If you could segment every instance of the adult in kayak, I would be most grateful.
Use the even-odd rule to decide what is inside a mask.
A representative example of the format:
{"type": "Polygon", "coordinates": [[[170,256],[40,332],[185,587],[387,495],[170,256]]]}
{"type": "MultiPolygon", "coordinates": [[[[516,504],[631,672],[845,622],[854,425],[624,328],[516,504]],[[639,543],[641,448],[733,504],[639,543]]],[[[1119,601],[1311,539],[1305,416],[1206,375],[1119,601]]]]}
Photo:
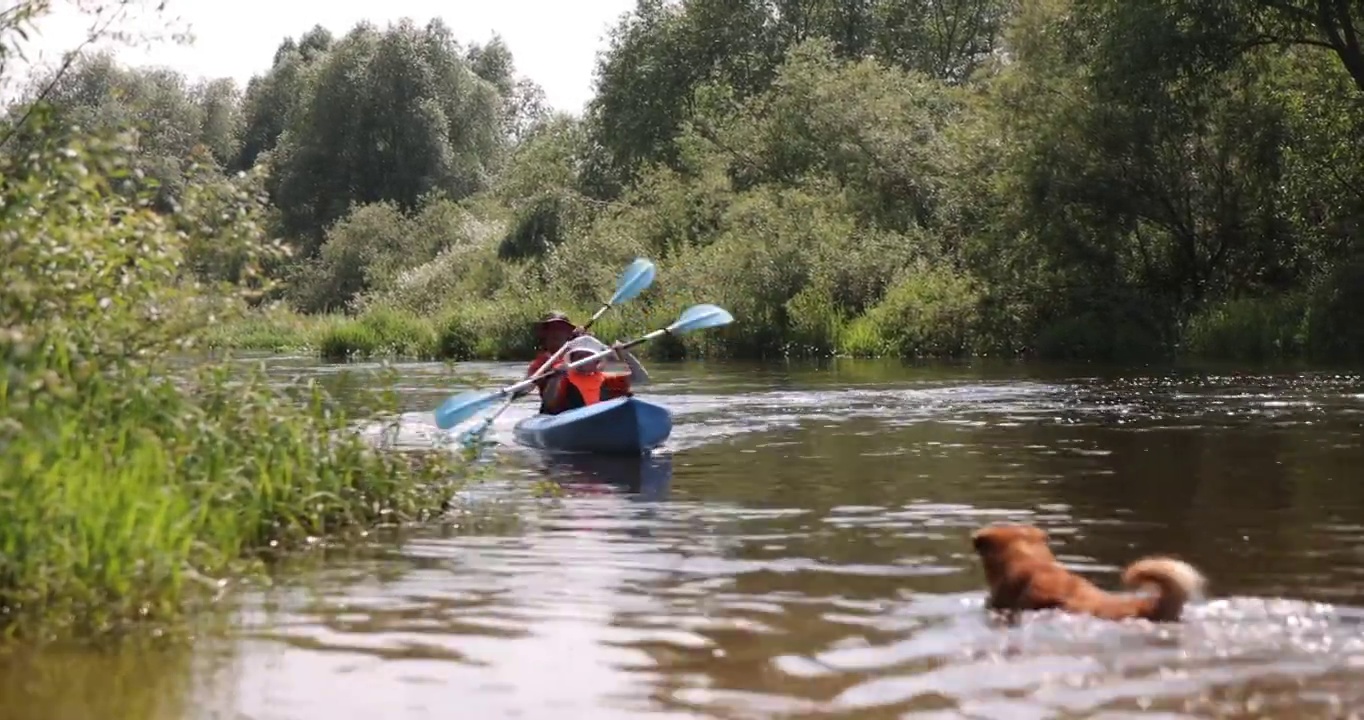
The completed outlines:
{"type": "MultiPolygon", "coordinates": [[[[629,372],[608,373],[601,369],[602,357],[596,360],[551,378],[542,393],[541,414],[553,415],[607,400],[632,394],[632,387],[649,383],[649,376],[637,359],[627,350],[620,341],[611,346],[615,351],[615,356],[630,368],[629,372]]],[[[592,336],[583,336],[569,341],[569,348],[564,355],[567,364],[604,350],[608,348],[592,336]]]]}
{"type": "MultiPolygon", "coordinates": [[[[568,341],[582,335],[583,330],[571,322],[565,313],[552,311],[535,326],[538,346],[537,354],[528,367],[525,377],[529,378],[536,374],[549,359],[568,341]]],[[[534,383],[540,394],[543,402],[547,378],[541,378],[534,383]]],[[[515,394],[518,398],[529,393],[528,389],[515,394]]],[[[563,364],[564,360],[562,356],[555,364],[563,364]]]]}

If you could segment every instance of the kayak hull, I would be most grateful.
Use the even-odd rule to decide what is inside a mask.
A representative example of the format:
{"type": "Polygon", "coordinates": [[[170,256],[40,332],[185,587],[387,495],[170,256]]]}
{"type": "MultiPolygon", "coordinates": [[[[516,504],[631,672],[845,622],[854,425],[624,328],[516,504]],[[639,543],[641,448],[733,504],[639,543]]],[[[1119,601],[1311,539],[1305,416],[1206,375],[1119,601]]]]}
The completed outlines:
{"type": "Polygon", "coordinates": [[[672,413],[665,407],[632,397],[624,397],[601,402],[555,415],[536,415],[518,422],[512,430],[517,442],[528,447],[554,451],[621,455],[642,454],[662,444],[672,432],[672,413]]]}

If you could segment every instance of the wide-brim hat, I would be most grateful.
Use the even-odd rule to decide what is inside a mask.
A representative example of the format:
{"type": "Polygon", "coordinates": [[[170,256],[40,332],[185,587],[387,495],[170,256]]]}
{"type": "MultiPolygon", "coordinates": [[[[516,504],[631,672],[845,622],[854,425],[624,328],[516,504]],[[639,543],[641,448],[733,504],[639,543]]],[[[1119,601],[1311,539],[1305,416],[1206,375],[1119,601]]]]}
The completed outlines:
{"type": "Polygon", "coordinates": [[[566,314],[558,311],[552,311],[544,318],[537,323],[535,327],[537,335],[543,336],[552,325],[561,324],[567,329],[571,331],[577,330],[577,326],[569,320],[566,314]]]}

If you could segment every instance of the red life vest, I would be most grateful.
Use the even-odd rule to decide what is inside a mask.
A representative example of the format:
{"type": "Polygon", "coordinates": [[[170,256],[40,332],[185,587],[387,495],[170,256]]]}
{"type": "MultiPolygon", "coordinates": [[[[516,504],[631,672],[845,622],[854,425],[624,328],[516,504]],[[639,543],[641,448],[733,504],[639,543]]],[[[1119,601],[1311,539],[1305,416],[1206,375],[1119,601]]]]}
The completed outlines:
{"type": "Polygon", "coordinates": [[[559,402],[558,407],[560,412],[584,407],[601,401],[603,385],[607,377],[605,373],[600,371],[585,374],[574,370],[564,373],[558,387],[559,402]]]}

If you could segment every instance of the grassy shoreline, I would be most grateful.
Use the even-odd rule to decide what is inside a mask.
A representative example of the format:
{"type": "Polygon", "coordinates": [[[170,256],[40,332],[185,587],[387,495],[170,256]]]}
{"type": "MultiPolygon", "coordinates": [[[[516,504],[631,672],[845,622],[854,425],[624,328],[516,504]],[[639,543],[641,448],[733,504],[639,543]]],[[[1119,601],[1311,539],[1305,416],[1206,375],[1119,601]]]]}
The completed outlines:
{"type": "MultiPolygon", "coordinates": [[[[917,328],[897,328],[873,311],[852,320],[830,322],[818,339],[796,333],[779,341],[785,350],[776,356],[806,359],[829,357],[956,360],[983,357],[1076,361],[1135,359],[1145,361],[1324,362],[1336,365],[1349,359],[1322,345],[1323,330],[1312,326],[1311,310],[1302,296],[1219,304],[1189,320],[1173,348],[1144,347],[1129,358],[1068,352],[1052,354],[1045,348],[1031,348],[1014,352],[977,351],[963,343],[935,343],[932,338],[964,333],[960,327],[940,327],[947,323],[930,321],[917,328]]],[[[533,357],[532,324],[549,307],[564,308],[581,323],[595,309],[559,304],[482,301],[431,318],[399,309],[383,308],[350,315],[339,313],[309,315],[278,307],[245,315],[234,322],[210,327],[207,342],[213,349],[307,354],[329,362],[385,358],[425,361],[520,360],[533,357]]],[[[702,338],[651,344],[637,349],[642,358],[662,359],[703,356],[740,360],[772,358],[722,330],[702,338]]],[[[666,323],[673,315],[644,308],[614,309],[594,326],[593,334],[606,339],[629,339],[666,323]]]]}
{"type": "MultiPolygon", "coordinates": [[[[440,512],[473,469],[453,452],[399,453],[356,432],[356,421],[390,422],[398,408],[390,377],[370,379],[343,403],[316,383],[274,384],[260,366],[246,373],[229,359],[207,360],[187,370],[178,359],[201,348],[205,329],[225,318],[240,318],[252,289],[246,284],[208,283],[185,271],[206,252],[239,258],[268,258],[272,250],[258,222],[264,207],[230,183],[192,188],[175,215],[158,214],[144,198],[130,200],[115,189],[121,161],[129,154],[128,138],[38,136],[25,156],[0,156],[0,252],[0,397],[0,636],[7,638],[91,638],[147,625],[171,630],[202,602],[211,602],[229,579],[255,573],[272,557],[376,527],[418,521],[440,512]]],[[[254,271],[246,260],[239,260],[243,276],[254,271]]]]}
{"type": "Polygon", "coordinates": [[[19,412],[3,403],[7,415],[24,417],[25,434],[11,437],[0,452],[0,485],[6,498],[0,513],[0,539],[4,548],[0,572],[0,603],[7,612],[3,630],[15,636],[102,635],[151,621],[166,626],[213,598],[227,582],[259,575],[272,558],[331,542],[344,542],[372,528],[425,520],[439,512],[469,476],[454,455],[393,450],[357,434],[353,422],[376,415],[348,410],[315,385],[280,392],[258,371],[232,382],[216,368],[200,368],[187,378],[117,377],[125,385],[111,388],[103,378],[83,392],[94,399],[83,414],[19,412]]]}

